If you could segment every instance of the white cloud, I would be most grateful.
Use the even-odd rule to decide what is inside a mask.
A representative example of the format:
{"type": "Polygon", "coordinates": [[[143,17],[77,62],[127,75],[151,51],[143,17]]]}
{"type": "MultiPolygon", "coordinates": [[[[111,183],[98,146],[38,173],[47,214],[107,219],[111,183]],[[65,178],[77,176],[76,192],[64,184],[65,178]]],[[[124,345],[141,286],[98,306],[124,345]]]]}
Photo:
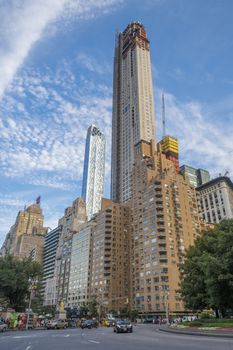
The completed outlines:
{"type": "MultiPolygon", "coordinates": [[[[13,82],[12,91],[20,91],[20,95],[6,96],[1,107],[5,116],[5,121],[0,121],[0,138],[2,145],[2,152],[0,156],[0,165],[4,175],[13,178],[20,178],[31,184],[69,190],[75,187],[74,183],[82,180],[83,162],[85,143],[86,131],[91,122],[98,125],[106,135],[107,141],[106,168],[106,188],[109,188],[110,178],[111,150],[111,110],[112,106],[111,87],[106,85],[97,84],[81,76],[77,79],[73,73],[72,58],[71,62],[65,61],[54,73],[47,69],[42,72],[29,69],[25,70],[13,82]],[[19,106],[24,112],[18,117],[19,106]],[[25,104],[29,99],[29,93],[31,106],[25,104]],[[40,118],[36,115],[38,108],[40,112],[40,118]]],[[[179,139],[180,157],[181,163],[185,162],[195,166],[209,169],[213,175],[229,170],[233,174],[233,168],[231,163],[232,153],[232,146],[231,135],[233,130],[230,124],[227,129],[220,125],[216,113],[216,105],[209,106],[193,101],[182,102],[173,95],[165,92],[167,127],[167,131],[179,139]]],[[[155,104],[157,111],[157,126],[160,131],[161,121],[159,117],[161,101],[159,95],[156,95],[155,104]]],[[[224,105],[219,101],[217,107],[217,114],[224,114],[224,105]]],[[[93,60],[91,56],[89,61],[93,60]]],[[[160,92],[157,88],[155,91],[160,92]]]]}
{"type": "Polygon", "coordinates": [[[77,57],[77,60],[80,65],[84,67],[91,72],[103,75],[104,74],[108,74],[109,76],[112,72],[112,66],[108,64],[109,63],[102,60],[101,64],[99,61],[83,52],[84,53],[79,53],[77,57]]]}
{"type": "Polygon", "coordinates": [[[4,194],[0,194],[0,206],[2,207],[1,210],[4,206],[5,207],[11,206],[10,207],[14,206],[18,207],[19,206],[23,206],[25,203],[22,199],[14,197],[10,195],[4,194]]]}
{"type": "Polygon", "coordinates": [[[0,64],[0,74],[1,78],[0,91],[0,96],[2,95],[11,80],[19,67],[23,62],[34,43],[39,40],[46,26],[60,14],[65,4],[66,0],[55,0],[45,1],[46,0],[37,1],[30,0],[14,1],[10,0],[1,5],[0,12],[1,21],[0,30],[2,39],[5,43],[5,45],[1,47],[0,64]]]}
{"type": "Polygon", "coordinates": [[[45,33],[45,29],[49,30],[50,25],[54,26],[56,21],[62,20],[67,22],[73,19],[77,20],[83,18],[92,18],[99,14],[106,13],[122,2],[115,0],[48,0],[10,0],[0,3],[0,37],[1,41],[0,54],[0,98],[1,98],[18,69],[22,64],[33,46],[45,33]]]}
{"type": "Polygon", "coordinates": [[[100,127],[105,134],[107,139],[106,175],[109,180],[110,165],[111,131],[111,110],[112,106],[111,89],[106,86],[83,79],[79,85],[72,72],[72,65],[68,62],[63,62],[61,66],[53,73],[47,68],[42,72],[28,68],[13,80],[11,88],[11,94],[6,95],[0,108],[1,115],[5,115],[4,120],[0,120],[0,144],[2,151],[0,157],[0,174],[14,179],[18,178],[21,182],[41,186],[66,190],[74,189],[82,179],[86,132],[89,125],[93,123],[100,127]],[[19,104],[23,112],[19,112],[19,104]],[[15,92],[21,91],[20,96],[15,92]],[[73,79],[67,79],[68,75],[73,79]]]}

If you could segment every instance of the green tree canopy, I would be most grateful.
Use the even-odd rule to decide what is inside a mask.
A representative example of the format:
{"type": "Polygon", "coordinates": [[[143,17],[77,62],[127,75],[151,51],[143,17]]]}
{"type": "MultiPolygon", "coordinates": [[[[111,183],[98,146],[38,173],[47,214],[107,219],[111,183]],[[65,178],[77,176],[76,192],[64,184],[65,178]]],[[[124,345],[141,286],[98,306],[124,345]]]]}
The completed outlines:
{"type": "Polygon", "coordinates": [[[185,302],[187,307],[196,310],[202,310],[205,308],[212,308],[217,312],[219,309],[224,317],[224,315],[226,310],[233,307],[233,220],[224,220],[214,228],[204,233],[201,237],[197,239],[194,246],[190,247],[186,254],[185,262],[180,266],[181,278],[181,294],[185,302]]]}
{"type": "Polygon", "coordinates": [[[42,270],[40,265],[30,259],[26,259],[21,260],[12,256],[0,257],[0,300],[2,299],[7,300],[8,306],[20,311],[24,310],[25,306],[26,297],[28,297],[29,291],[29,278],[35,278],[40,279],[42,274],[42,270]]]}
{"type": "Polygon", "coordinates": [[[90,316],[94,317],[98,315],[98,302],[94,299],[92,300],[88,303],[88,311],[90,316]]]}

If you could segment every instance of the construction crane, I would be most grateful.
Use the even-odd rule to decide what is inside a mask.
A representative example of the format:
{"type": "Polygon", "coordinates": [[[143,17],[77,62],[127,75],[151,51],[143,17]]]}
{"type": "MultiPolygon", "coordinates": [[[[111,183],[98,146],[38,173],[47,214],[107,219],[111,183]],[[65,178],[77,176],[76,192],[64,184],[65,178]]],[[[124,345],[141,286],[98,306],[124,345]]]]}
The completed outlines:
{"type": "Polygon", "coordinates": [[[165,102],[164,95],[162,92],[162,116],[163,132],[163,139],[166,135],[166,129],[165,114],[165,102]]]}
{"type": "Polygon", "coordinates": [[[224,175],[221,174],[223,173],[219,173],[219,177],[224,176],[224,177],[229,175],[229,171],[225,171],[224,175]]]}

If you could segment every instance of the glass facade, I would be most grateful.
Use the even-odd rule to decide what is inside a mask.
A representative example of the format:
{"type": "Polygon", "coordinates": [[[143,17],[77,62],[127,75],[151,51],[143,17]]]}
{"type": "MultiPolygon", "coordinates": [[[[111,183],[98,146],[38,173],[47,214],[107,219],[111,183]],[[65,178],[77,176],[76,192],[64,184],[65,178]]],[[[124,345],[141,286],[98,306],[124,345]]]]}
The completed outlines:
{"type": "Polygon", "coordinates": [[[77,306],[88,301],[88,290],[89,270],[90,248],[90,244],[92,228],[92,224],[87,224],[82,227],[73,237],[72,249],[71,254],[71,259],[70,274],[69,283],[68,306],[72,307],[77,306]]]}
{"type": "Polygon", "coordinates": [[[85,155],[84,164],[83,179],[82,192],[82,196],[86,204],[86,209],[88,220],[92,218],[101,208],[101,201],[103,196],[104,184],[105,162],[105,138],[103,133],[95,126],[91,125],[88,129],[87,133],[85,155]]]}
{"type": "Polygon", "coordinates": [[[187,165],[182,165],[180,168],[180,172],[186,176],[189,181],[190,184],[195,187],[201,186],[203,184],[209,181],[210,181],[210,175],[208,171],[203,169],[197,169],[187,165]]]}
{"type": "Polygon", "coordinates": [[[58,227],[52,230],[46,234],[45,238],[44,247],[43,268],[43,277],[42,284],[44,288],[46,281],[46,279],[50,278],[54,276],[55,265],[56,255],[56,250],[58,245],[58,241],[61,233],[61,226],[58,226],[58,227]]]}
{"type": "Polygon", "coordinates": [[[197,169],[197,185],[200,186],[203,184],[204,184],[210,181],[210,175],[208,171],[203,169],[197,169]]]}

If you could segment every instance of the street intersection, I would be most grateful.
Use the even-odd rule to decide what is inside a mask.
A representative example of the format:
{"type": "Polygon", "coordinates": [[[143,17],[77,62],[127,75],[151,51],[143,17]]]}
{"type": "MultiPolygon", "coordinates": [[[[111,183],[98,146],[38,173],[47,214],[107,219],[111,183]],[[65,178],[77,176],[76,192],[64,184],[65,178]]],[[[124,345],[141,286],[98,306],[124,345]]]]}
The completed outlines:
{"type": "Polygon", "coordinates": [[[161,332],[153,325],[136,325],[132,334],[117,334],[113,332],[112,328],[101,327],[97,329],[90,329],[84,331],[80,329],[52,330],[16,331],[10,331],[0,335],[0,350],[86,350],[92,349],[100,350],[117,350],[121,349],[134,350],[153,350],[151,349],[163,350],[233,350],[233,338],[222,338],[192,335],[174,334],[161,332]]]}

